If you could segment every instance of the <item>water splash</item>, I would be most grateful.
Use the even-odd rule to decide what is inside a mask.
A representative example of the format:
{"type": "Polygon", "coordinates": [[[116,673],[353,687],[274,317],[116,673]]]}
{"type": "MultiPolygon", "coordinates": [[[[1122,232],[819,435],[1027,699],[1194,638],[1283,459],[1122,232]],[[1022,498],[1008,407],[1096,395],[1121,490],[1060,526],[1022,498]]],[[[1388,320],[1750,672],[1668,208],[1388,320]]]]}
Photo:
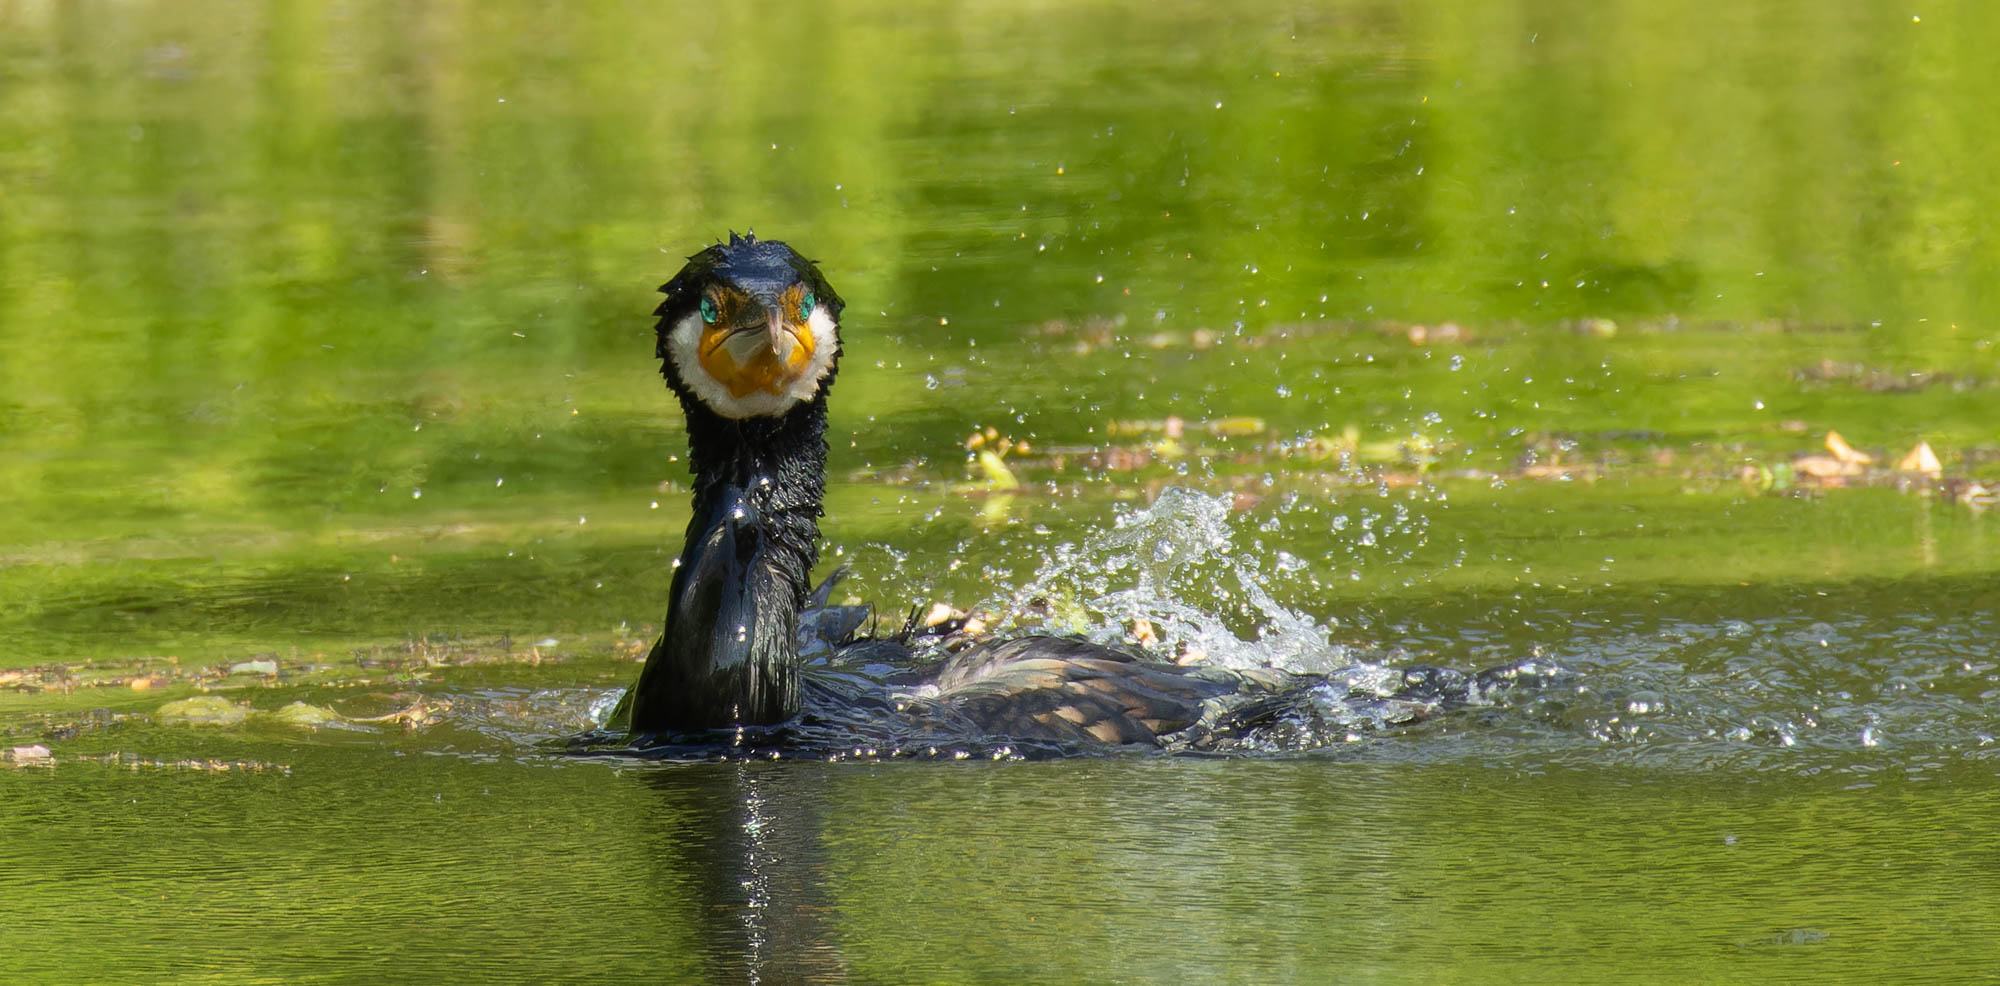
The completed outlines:
{"type": "MultiPolygon", "coordinates": [[[[1028,581],[1000,598],[988,600],[980,609],[1000,614],[1001,630],[1038,629],[1074,633],[1100,643],[1137,642],[1160,651],[1163,657],[1233,668],[1270,668],[1303,673],[1328,673],[1353,662],[1347,648],[1330,643],[1328,625],[1277,600],[1258,552],[1239,551],[1230,498],[1170,486],[1150,506],[1121,513],[1113,526],[1078,543],[1058,544],[1028,581]]],[[[1281,575],[1297,569],[1278,559],[1281,575]]]]}

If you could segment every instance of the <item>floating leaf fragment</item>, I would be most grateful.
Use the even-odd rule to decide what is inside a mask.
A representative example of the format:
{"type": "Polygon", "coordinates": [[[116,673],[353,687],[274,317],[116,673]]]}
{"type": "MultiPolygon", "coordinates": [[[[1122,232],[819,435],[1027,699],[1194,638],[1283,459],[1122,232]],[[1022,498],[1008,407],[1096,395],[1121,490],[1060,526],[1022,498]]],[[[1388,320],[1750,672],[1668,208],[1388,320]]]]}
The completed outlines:
{"type": "Polygon", "coordinates": [[[1898,461],[1895,468],[1900,472],[1919,473],[1935,478],[1942,474],[1942,465],[1935,453],[1926,441],[1920,441],[1912,450],[1898,461]]]}
{"type": "Polygon", "coordinates": [[[1824,441],[1825,446],[1839,462],[1865,466],[1874,463],[1874,457],[1855,449],[1836,431],[1829,430],[1824,441]]]}

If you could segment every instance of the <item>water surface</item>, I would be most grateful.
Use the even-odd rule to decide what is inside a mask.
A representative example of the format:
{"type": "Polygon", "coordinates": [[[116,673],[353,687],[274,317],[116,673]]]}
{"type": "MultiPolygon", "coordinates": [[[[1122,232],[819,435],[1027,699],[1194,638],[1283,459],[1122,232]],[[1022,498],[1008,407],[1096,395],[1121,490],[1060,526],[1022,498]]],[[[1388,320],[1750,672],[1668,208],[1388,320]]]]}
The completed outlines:
{"type": "Polygon", "coordinates": [[[1996,967],[1994,700],[2000,693],[2000,535],[1978,489],[2000,485],[2000,300],[1993,291],[1992,11],[1983,5],[1572,3],[736,6],[724,11],[382,5],[12,4],[0,10],[0,550],[0,901],[9,982],[655,979],[670,982],[1966,981],[1996,967]],[[1011,622],[1040,598],[1066,627],[1113,640],[1144,621],[1214,659],[1312,669],[1549,662],[1565,687],[1279,760],[1110,757],[1057,762],[620,763],[570,761],[540,744],[591,724],[655,634],[686,508],[681,426],[652,360],[651,291],[690,253],[734,227],[789,241],[820,261],[849,304],[834,413],[825,564],[889,614],[937,598],[1011,622]],[[196,726],[160,710],[204,692],[249,705],[240,723],[196,726]],[[989,429],[1024,488],[998,492],[966,446],[989,429]],[[1844,479],[1816,473],[1830,430],[1877,459],[1844,479]],[[1936,478],[1887,468],[1923,440],[1941,459],[1936,478]],[[297,701],[350,721],[308,729],[275,716],[297,701]]]}

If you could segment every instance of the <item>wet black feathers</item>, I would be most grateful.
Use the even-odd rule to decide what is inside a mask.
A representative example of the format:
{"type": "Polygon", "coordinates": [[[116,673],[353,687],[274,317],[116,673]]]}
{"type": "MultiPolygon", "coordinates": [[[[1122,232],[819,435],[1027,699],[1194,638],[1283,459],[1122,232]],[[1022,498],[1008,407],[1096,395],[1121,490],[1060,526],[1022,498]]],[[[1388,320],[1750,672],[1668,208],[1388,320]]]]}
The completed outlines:
{"type": "Polygon", "coordinates": [[[815,395],[779,416],[732,419],[716,414],[690,391],[667,355],[671,327],[693,313],[708,285],[722,282],[768,303],[799,280],[810,286],[817,302],[837,318],[842,304],[815,267],[782,242],[732,236],[730,242],[705,249],[661,289],[667,298],[658,308],[657,346],[666,379],[679,398],[686,418],[694,502],[679,569],[675,572],[666,627],[633,691],[632,728],[641,732],[701,729],[737,722],[774,722],[792,715],[798,707],[798,657],[792,639],[811,567],[816,563],[826,464],[826,395],[834,374],[830,368],[815,395]]]}
{"type": "Polygon", "coordinates": [[[1161,664],[1128,650],[1063,637],[1023,637],[979,646],[955,656],[937,675],[935,704],[970,720],[986,735],[1086,744],[1149,744],[1198,722],[1208,700],[1234,691],[1234,684],[1207,679],[1177,666],[1161,664]]]}

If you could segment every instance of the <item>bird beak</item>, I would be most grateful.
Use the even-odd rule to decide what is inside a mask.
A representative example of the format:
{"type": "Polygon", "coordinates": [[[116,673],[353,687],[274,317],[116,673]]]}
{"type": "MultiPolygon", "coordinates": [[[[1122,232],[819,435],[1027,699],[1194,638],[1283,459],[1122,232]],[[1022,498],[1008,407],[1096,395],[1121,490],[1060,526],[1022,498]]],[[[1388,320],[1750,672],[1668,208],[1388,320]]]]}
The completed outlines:
{"type": "Polygon", "coordinates": [[[808,327],[794,325],[774,306],[767,309],[767,330],[770,350],[780,365],[791,369],[804,360],[798,359],[800,347],[804,347],[804,354],[809,357],[811,348],[811,336],[808,327]]]}
{"type": "Polygon", "coordinates": [[[700,362],[709,375],[728,389],[731,395],[740,399],[758,390],[779,395],[810,365],[816,344],[810,325],[793,322],[783,314],[783,305],[763,305],[761,325],[754,314],[733,324],[719,323],[705,329],[699,348],[700,362]]]}

